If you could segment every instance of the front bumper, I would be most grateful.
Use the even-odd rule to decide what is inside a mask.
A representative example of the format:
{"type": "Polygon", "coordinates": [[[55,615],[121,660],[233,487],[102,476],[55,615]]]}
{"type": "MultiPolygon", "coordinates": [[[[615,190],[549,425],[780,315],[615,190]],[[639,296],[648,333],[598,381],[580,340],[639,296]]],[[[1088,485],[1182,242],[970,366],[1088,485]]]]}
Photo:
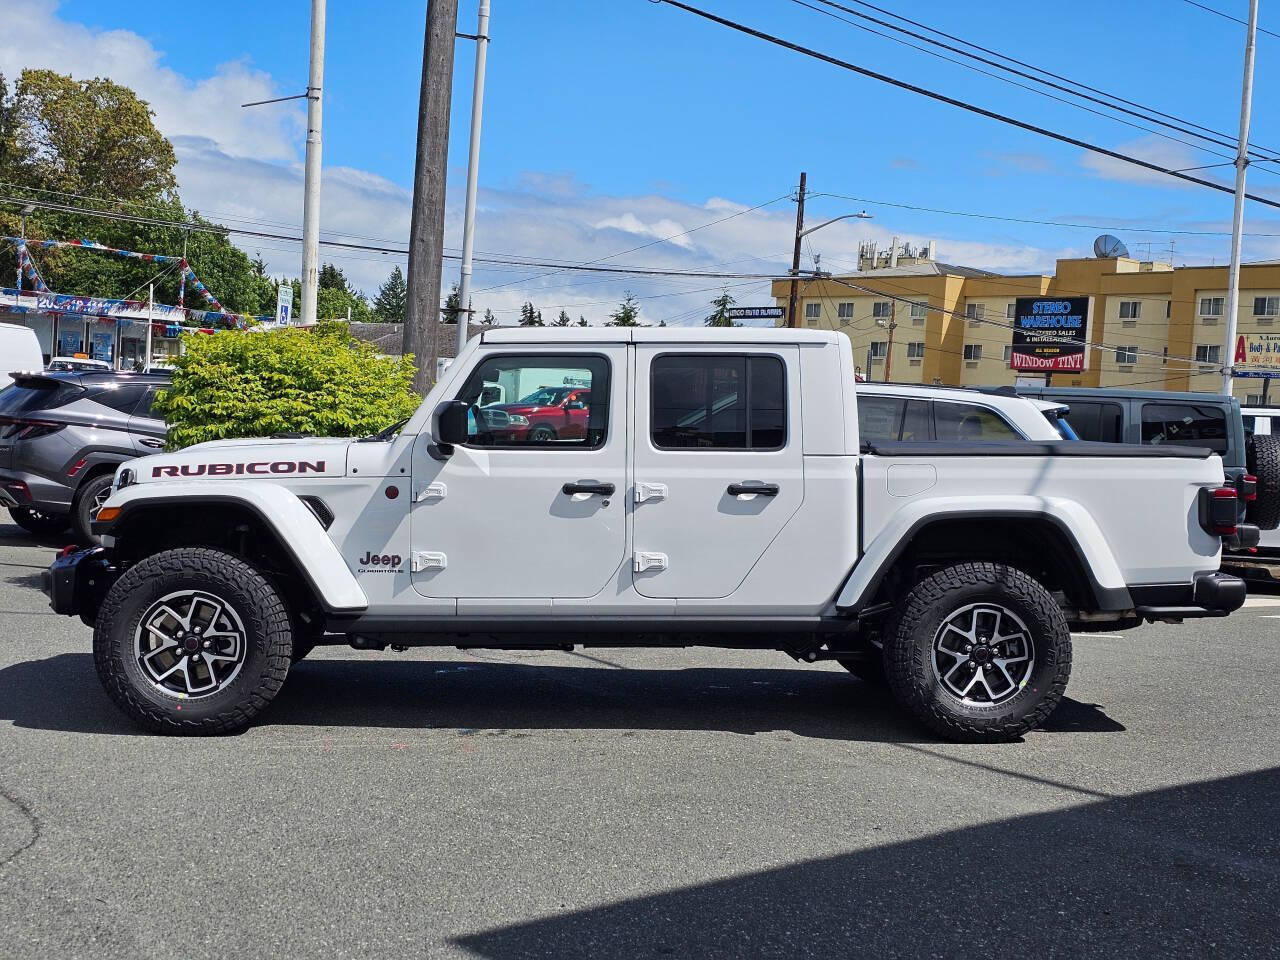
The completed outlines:
{"type": "Polygon", "coordinates": [[[1151,620],[1178,620],[1182,619],[1225,616],[1243,606],[1247,593],[1245,581],[1236,576],[1218,571],[1197,573],[1190,583],[1129,586],[1138,616],[1151,620]]]}
{"type": "Polygon", "coordinates": [[[50,605],[55,613],[72,616],[78,615],[88,623],[92,622],[104,596],[119,574],[119,568],[113,563],[108,551],[101,546],[57,555],[52,565],[40,574],[40,588],[50,599],[50,605]]]}

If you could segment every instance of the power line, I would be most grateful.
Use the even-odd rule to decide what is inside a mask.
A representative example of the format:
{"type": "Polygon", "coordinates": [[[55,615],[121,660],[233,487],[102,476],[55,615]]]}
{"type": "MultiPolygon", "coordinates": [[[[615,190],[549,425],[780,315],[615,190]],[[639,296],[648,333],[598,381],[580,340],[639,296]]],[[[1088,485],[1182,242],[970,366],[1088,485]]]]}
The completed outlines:
{"type": "MultiPolygon", "coordinates": [[[[825,6],[844,11],[854,16],[967,58],[1067,94],[1190,136],[1209,143],[1234,150],[1236,146],[1223,135],[1198,133],[1185,127],[1045,79],[1040,75],[1029,73],[871,16],[830,0],[815,0],[825,6]]],[[[793,3],[861,30],[1030,92],[1185,146],[1234,162],[1227,154],[1141,124],[1124,119],[991,72],[856,22],[827,9],[822,9],[805,0],[792,0],[793,3]]],[[[1279,158],[1254,152],[1262,160],[1273,160],[1279,158]]]]}
{"type": "MultiPolygon", "coordinates": [[[[1132,226],[1078,223],[953,210],[879,200],[829,192],[809,193],[810,197],[828,197],[860,203],[941,215],[1015,223],[1090,230],[1135,232],[1168,235],[1217,236],[1231,236],[1230,231],[1221,231],[1136,227],[1132,226]]],[[[1271,238],[1280,237],[1280,233],[1246,232],[1243,236],[1250,237],[1271,238]]]]}
{"type": "MultiPolygon", "coordinates": [[[[1073,137],[883,74],[712,13],[676,0],[653,0],[667,4],[724,27],[907,91],[1052,139],[1162,174],[1229,194],[1235,191],[1230,187],[1073,137]]],[[[1280,210],[1280,202],[1253,194],[1244,194],[1249,199],[1280,210]]]]}
{"type": "MultiPolygon", "coordinates": [[[[863,0],[849,1],[920,29],[979,51],[1032,72],[1024,72],[921,35],[859,12],[832,0],[815,0],[825,6],[837,8],[853,15],[1001,69],[1068,93],[1194,136],[1198,136],[1234,150],[1237,146],[1237,138],[1189,120],[1156,109],[1044,69],[1042,65],[1028,63],[863,0]],[[1078,91],[1089,91],[1106,99],[1099,99],[1078,91]],[[1060,81],[1068,87],[1049,82],[1045,77],[1060,81]],[[1172,124],[1163,123],[1159,118],[1176,122],[1172,124]],[[1140,111],[1128,110],[1120,103],[1140,111]]],[[[1280,152],[1271,148],[1257,147],[1259,151],[1271,154],[1267,159],[1276,159],[1280,152]]]]}
{"type": "MultiPolygon", "coordinates": [[[[1247,22],[1229,14],[1193,0],[1183,0],[1187,3],[1192,6],[1222,18],[1247,26],[1247,22]]],[[[1274,32],[1258,26],[1256,32],[1267,34],[1273,37],[1280,38],[1280,34],[1274,32]]]]}

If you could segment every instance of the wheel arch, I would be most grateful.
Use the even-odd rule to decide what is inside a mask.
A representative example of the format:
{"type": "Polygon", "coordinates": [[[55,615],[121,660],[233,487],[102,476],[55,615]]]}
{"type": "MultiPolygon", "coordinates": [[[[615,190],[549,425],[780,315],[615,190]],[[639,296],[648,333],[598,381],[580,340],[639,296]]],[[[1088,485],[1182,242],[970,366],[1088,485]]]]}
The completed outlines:
{"type": "Polygon", "coordinates": [[[1074,515],[1074,511],[1041,507],[991,509],[982,507],[930,510],[890,525],[875,539],[846,579],[836,600],[837,609],[848,614],[893,599],[892,591],[910,583],[919,570],[969,561],[1002,562],[1023,570],[1052,588],[1061,589],[1069,603],[1083,610],[1112,612],[1130,610],[1134,605],[1114,557],[1091,517],[1074,515]]]}
{"type": "Polygon", "coordinates": [[[129,559],[180,546],[221,546],[252,561],[272,563],[274,573],[291,579],[293,593],[302,590],[314,606],[330,613],[363,611],[367,606],[367,598],[313,511],[291,492],[274,484],[238,483],[235,490],[209,491],[207,481],[199,491],[187,483],[158,483],[138,485],[115,493],[107,504],[121,508],[120,514],[107,524],[94,523],[95,532],[111,537],[114,551],[129,559]]]}

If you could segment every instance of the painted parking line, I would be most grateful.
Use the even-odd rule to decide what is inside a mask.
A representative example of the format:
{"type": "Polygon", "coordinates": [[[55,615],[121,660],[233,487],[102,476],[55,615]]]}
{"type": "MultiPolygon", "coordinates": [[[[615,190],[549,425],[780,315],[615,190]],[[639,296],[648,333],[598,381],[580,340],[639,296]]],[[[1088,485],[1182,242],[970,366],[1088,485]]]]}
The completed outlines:
{"type": "Polygon", "coordinates": [[[1280,606],[1280,596],[1248,596],[1245,601],[1244,607],[1273,607],[1280,606]]]}

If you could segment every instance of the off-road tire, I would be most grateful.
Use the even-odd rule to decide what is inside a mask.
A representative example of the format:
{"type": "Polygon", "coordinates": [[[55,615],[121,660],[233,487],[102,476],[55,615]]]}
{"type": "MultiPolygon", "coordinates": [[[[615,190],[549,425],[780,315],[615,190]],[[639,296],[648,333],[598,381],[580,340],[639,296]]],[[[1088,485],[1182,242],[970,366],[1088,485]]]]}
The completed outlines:
{"type": "Polygon", "coordinates": [[[1246,506],[1246,520],[1264,530],[1273,530],[1280,526],[1280,436],[1268,435],[1254,435],[1248,439],[1246,446],[1246,470],[1257,479],[1257,497],[1246,506]]]}
{"type": "Polygon", "coordinates": [[[93,642],[95,663],[101,682],[116,705],[140,725],[159,733],[185,735],[229,734],[246,726],[270,703],[285,681],[293,650],[291,617],[281,596],[264,576],[239,557],[209,548],[179,548],[155,554],[132,566],[109,590],[98,613],[93,642]],[[226,686],[211,695],[187,700],[160,688],[145,676],[134,653],[134,637],[142,616],[155,601],[176,590],[191,589],[212,593],[232,606],[243,622],[246,636],[244,664],[226,686]]]}
{"type": "Polygon", "coordinates": [[[73,529],[79,542],[86,545],[97,545],[101,539],[91,531],[91,524],[96,514],[95,504],[101,492],[109,490],[113,482],[113,474],[106,473],[94,477],[85,482],[76,493],[70,517],[73,529]]]}
{"type": "Polygon", "coordinates": [[[67,531],[70,525],[67,515],[47,513],[33,508],[19,507],[9,507],[9,513],[14,523],[29,533],[39,537],[56,535],[67,531]]]}
{"type": "Polygon", "coordinates": [[[1022,571],[1000,563],[965,563],[943,569],[918,583],[898,606],[900,612],[884,630],[884,663],[889,686],[896,699],[919,720],[946,739],[963,742],[1002,742],[1014,740],[1041,725],[1059,704],[1069,678],[1071,663],[1071,638],[1063,613],[1046,589],[1022,571]],[[1000,605],[1020,618],[1033,640],[1035,652],[1030,671],[1018,692],[1004,702],[976,704],[963,701],[944,687],[934,667],[934,640],[944,621],[968,604],[985,603],[1000,605]]]}

